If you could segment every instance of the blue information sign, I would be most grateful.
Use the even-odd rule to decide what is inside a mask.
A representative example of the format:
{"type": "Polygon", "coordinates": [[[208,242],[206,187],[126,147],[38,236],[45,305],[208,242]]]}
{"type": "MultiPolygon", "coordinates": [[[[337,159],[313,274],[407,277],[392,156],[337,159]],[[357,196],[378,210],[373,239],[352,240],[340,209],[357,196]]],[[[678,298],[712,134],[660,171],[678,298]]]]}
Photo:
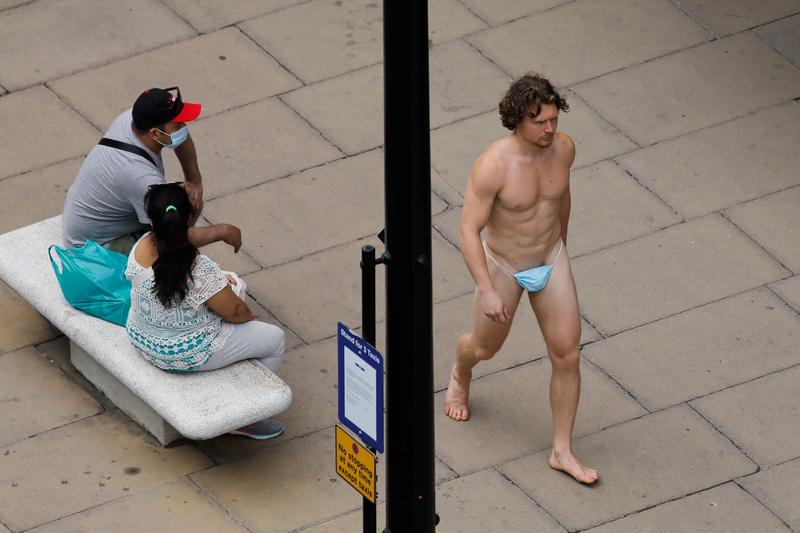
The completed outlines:
{"type": "Polygon", "coordinates": [[[383,401],[383,356],[371,345],[355,334],[343,324],[338,323],[338,415],[341,422],[359,436],[364,443],[382,453],[384,448],[383,401]]]}

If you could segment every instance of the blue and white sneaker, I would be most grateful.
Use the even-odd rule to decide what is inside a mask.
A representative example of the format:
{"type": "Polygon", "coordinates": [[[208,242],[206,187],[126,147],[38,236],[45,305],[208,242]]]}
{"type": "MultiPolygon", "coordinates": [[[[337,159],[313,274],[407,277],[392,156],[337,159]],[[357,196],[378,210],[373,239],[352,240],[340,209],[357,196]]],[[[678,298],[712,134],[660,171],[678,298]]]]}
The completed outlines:
{"type": "Polygon", "coordinates": [[[284,433],[285,429],[282,423],[274,419],[265,419],[232,431],[228,434],[244,436],[258,440],[268,440],[279,436],[284,433]]]}

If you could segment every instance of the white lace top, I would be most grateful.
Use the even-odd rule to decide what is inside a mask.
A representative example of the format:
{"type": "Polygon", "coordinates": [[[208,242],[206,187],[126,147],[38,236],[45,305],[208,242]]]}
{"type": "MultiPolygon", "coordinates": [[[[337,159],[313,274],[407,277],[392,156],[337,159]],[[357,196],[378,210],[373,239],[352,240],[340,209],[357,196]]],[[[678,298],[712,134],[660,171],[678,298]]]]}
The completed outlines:
{"type": "Polygon", "coordinates": [[[222,320],[220,316],[208,307],[205,302],[229,283],[220,267],[205,255],[198,255],[192,269],[193,280],[189,281],[187,294],[183,301],[171,308],[164,308],[153,291],[154,277],[152,267],[144,268],[135,261],[134,252],[141,238],[133,248],[129,256],[125,276],[132,282],[131,305],[126,328],[133,345],[152,363],[162,369],[175,372],[185,372],[192,371],[206,362],[213,351],[222,346],[233,330],[232,324],[222,320]]]}

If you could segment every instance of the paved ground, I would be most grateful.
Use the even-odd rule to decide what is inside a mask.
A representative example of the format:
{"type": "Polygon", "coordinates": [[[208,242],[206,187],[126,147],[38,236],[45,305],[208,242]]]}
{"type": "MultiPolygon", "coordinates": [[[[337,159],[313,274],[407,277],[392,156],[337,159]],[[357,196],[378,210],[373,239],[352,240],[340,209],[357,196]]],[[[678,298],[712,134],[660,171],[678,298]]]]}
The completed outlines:
{"type": "MultiPolygon", "coordinates": [[[[443,532],[734,532],[800,531],[800,80],[800,0],[430,0],[438,512],[443,532]],[[577,423],[577,452],[604,476],[597,488],[581,487],[546,467],[550,419],[547,403],[548,361],[530,310],[522,308],[507,348],[477,371],[471,423],[446,421],[440,407],[455,339],[468,326],[472,284],[454,244],[468,167],[482,148],[502,133],[495,107],[510,78],[529,70],[543,71],[565,90],[572,108],[560,125],[577,140],[570,245],[584,319],[583,350],[584,395],[577,423]]],[[[288,434],[268,444],[227,437],[163,449],[83,381],[66,360],[66,341],[11,291],[0,284],[0,532],[147,531],[360,532],[359,498],[333,471],[333,425],[336,420],[334,324],[359,326],[358,249],[382,226],[381,3],[373,0],[0,0],[0,233],[55,215],[83,158],[110,122],[146,86],[180,84],[184,96],[205,103],[204,117],[192,128],[205,178],[207,221],[229,221],[242,226],[246,245],[238,256],[217,245],[209,254],[246,277],[261,317],[281,322],[291,342],[281,375],[294,389],[295,403],[283,417],[288,434]]],[[[176,161],[168,156],[169,178],[179,178],[176,161]]]]}

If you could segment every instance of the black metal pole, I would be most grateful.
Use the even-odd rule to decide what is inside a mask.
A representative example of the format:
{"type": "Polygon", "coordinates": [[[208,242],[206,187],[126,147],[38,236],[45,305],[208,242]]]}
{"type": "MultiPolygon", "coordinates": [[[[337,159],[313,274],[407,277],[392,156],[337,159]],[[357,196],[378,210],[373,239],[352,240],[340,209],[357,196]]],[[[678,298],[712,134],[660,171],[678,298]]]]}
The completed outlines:
{"type": "MultiPolygon", "coordinates": [[[[375,269],[376,262],[375,257],[375,247],[366,244],[362,249],[361,259],[362,279],[362,331],[364,340],[374,346],[375,342],[375,269]]],[[[375,533],[377,524],[376,517],[376,505],[364,496],[362,509],[363,517],[363,533],[375,533]]],[[[383,380],[383,375],[378,377],[383,380]]]]}
{"type": "Polygon", "coordinates": [[[392,533],[434,533],[435,527],[432,322],[431,234],[428,43],[428,16],[426,0],[384,0],[384,72],[386,245],[389,256],[386,273],[387,339],[387,529],[392,533]]]}

